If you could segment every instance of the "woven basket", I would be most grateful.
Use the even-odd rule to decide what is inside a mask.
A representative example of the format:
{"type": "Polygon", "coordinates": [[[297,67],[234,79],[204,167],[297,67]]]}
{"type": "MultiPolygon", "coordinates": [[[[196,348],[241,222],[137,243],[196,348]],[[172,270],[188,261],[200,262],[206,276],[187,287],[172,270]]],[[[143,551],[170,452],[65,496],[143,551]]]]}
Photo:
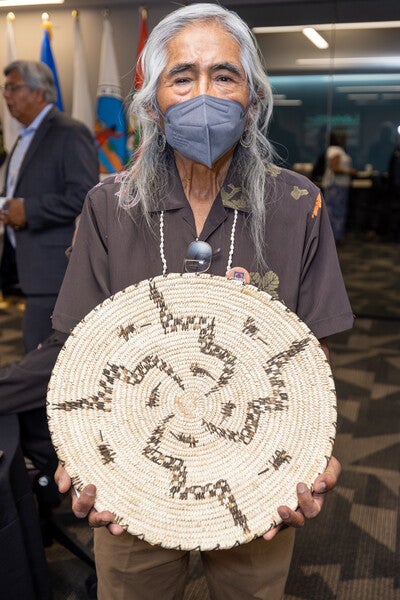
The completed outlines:
{"type": "Polygon", "coordinates": [[[149,543],[171,548],[208,550],[226,548],[253,540],[279,523],[278,505],[297,507],[296,484],[301,481],[311,486],[316,476],[324,471],[331,454],[335,434],[336,398],[331,371],[320,345],[307,326],[281,303],[250,285],[211,275],[174,274],[143,281],[116,294],[91,311],[73,330],[57,360],[48,389],[48,417],[53,443],[77,490],[91,482],[97,486],[96,509],[113,511],[117,523],[149,543]]]}

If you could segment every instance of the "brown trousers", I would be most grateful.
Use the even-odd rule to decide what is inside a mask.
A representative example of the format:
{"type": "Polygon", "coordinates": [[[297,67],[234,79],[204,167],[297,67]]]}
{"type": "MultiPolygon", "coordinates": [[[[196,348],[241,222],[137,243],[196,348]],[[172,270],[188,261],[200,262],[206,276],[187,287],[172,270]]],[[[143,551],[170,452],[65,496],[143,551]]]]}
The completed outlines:
{"type": "MultiPolygon", "coordinates": [[[[105,527],[94,531],[94,545],[98,583],[98,600],[182,600],[189,561],[189,552],[165,549],[152,546],[136,537],[125,533],[120,536],[112,536],[105,527]]],[[[272,541],[267,542],[261,538],[247,544],[227,550],[200,552],[211,600],[280,600],[283,596],[294,544],[294,529],[288,528],[279,533],[272,541]]]]}

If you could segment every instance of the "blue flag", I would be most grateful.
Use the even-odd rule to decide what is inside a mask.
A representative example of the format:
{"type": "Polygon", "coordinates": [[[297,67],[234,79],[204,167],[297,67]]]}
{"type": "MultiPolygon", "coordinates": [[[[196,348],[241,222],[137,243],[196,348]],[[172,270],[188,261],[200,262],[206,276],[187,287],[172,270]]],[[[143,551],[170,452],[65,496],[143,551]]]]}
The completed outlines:
{"type": "Polygon", "coordinates": [[[46,64],[51,70],[53,74],[54,79],[57,92],[57,97],[56,106],[62,111],[64,110],[62,97],[60,88],[59,83],[57,71],[51,47],[50,34],[49,30],[50,28],[50,24],[48,21],[43,25],[44,29],[41,47],[40,61],[46,64]]]}

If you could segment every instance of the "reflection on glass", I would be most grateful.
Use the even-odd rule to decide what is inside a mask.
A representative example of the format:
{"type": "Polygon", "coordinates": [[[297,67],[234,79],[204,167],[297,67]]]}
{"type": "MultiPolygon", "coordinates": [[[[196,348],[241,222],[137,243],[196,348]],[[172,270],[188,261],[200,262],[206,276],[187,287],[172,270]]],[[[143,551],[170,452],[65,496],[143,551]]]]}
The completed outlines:
{"type": "Polygon", "coordinates": [[[288,164],[313,162],[326,144],[327,130],[341,130],[347,134],[347,150],[352,157],[354,165],[359,169],[371,169],[380,173],[387,173],[390,156],[396,144],[397,128],[400,124],[400,73],[379,74],[356,74],[351,74],[270,76],[271,81],[277,100],[274,109],[274,117],[271,129],[271,137],[279,144],[285,145],[284,139],[280,137],[284,122],[287,134],[291,134],[297,142],[296,154],[289,155],[288,164]],[[332,86],[332,114],[327,113],[327,106],[329,86],[332,86]],[[282,100],[298,99],[297,105],[282,103],[282,100]]]}

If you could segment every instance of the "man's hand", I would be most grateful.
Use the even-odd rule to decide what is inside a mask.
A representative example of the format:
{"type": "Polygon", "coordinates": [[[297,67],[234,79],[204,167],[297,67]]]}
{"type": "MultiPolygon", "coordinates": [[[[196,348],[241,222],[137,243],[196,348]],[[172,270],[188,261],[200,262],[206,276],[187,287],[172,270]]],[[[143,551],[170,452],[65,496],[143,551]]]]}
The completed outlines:
{"type": "Polygon", "coordinates": [[[65,469],[60,464],[55,474],[55,480],[59,490],[63,494],[71,490],[72,505],[72,509],[76,517],[82,519],[88,516],[88,522],[91,527],[99,527],[106,526],[112,535],[120,535],[125,529],[112,522],[115,516],[109,511],[105,511],[99,512],[94,509],[95,498],[96,494],[96,487],[89,483],[81,492],[78,497],[76,492],[71,486],[71,479],[65,469]]]}
{"type": "Polygon", "coordinates": [[[2,216],[2,220],[4,225],[8,225],[16,229],[20,229],[26,226],[27,222],[23,199],[19,198],[9,198],[5,203],[3,207],[2,216]]]}
{"type": "Polygon", "coordinates": [[[263,535],[264,539],[268,541],[274,538],[283,524],[297,528],[302,527],[305,523],[306,519],[311,519],[317,517],[321,511],[325,496],[325,493],[331,490],[335,487],[341,471],[341,466],[337,458],[331,457],[325,472],[318,476],[315,480],[312,493],[303,482],[297,485],[298,507],[295,512],[286,506],[282,506],[278,507],[278,512],[282,520],[282,524],[263,535]]]}

